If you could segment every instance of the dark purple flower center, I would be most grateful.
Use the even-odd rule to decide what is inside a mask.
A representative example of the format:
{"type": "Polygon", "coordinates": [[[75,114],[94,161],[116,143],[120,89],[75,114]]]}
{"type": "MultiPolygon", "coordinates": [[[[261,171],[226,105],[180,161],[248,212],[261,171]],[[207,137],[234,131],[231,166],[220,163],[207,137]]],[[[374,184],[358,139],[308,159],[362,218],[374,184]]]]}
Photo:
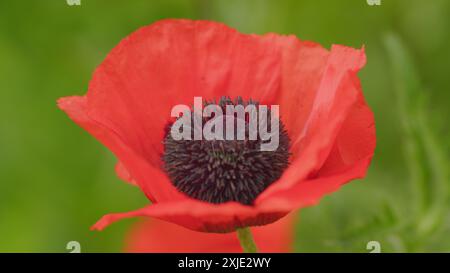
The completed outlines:
{"type": "MultiPolygon", "coordinates": [[[[247,205],[252,205],[254,201],[267,187],[280,178],[283,172],[289,165],[289,152],[290,142],[289,137],[280,119],[279,121],[278,144],[276,150],[266,151],[261,149],[261,144],[265,143],[268,139],[262,139],[259,134],[255,140],[249,140],[249,119],[247,115],[245,119],[245,140],[205,140],[194,140],[194,135],[192,131],[192,140],[175,140],[170,133],[173,123],[168,126],[164,142],[164,153],[162,157],[164,168],[172,183],[180,191],[193,198],[216,204],[231,201],[235,201],[247,205]]],[[[258,102],[251,101],[245,102],[239,97],[234,100],[222,96],[217,104],[225,114],[227,105],[240,105],[244,106],[251,105],[259,106],[258,102]]],[[[201,117],[204,125],[211,117],[201,117]]],[[[215,102],[207,102],[203,105],[209,105],[215,102]]],[[[195,114],[191,110],[192,120],[195,114]]],[[[267,114],[270,116],[270,109],[267,114]]],[[[269,129],[271,124],[267,124],[269,129]]]]}

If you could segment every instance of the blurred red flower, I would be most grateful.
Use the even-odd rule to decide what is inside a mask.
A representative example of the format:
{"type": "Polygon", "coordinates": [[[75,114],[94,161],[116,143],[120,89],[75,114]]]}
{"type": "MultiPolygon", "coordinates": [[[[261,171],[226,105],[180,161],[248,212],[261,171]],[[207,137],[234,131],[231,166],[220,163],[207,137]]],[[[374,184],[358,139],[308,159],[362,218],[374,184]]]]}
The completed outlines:
{"type": "Polygon", "coordinates": [[[137,30],[118,44],[95,71],[86,95],[61,98],[57,103],[72,119],[110,149],[119,159],[116,171],[121,178],[139,187],[153,204],[135,211],[106,215],[92,227],[99,230],[114,222],[126,217],[147,216],[175,223],[193,230],[209,232],[230,232],[240,227],[264,225],[274,222],[296,209],[316,204],[323,196],[337,190],[351,180],[364,177],[375,149],[375,130],[373,114],[364,100],[357,73],[366,63],[365,51],[337,45],[328,50],[313,42],[301,41],[295,37],[274,34],[258,35],[244,35],[222,24],[208,21],[174,20],[163,20],[137,30]],[[245,100],[254,99],[267,105],[279,105],[281,119],[290,137],[290,166],[257,197],[250,206],[235,201],[216,204],[192,198],[175,187],[165,171],[161,156],[164,152],[165,128],[169,122],[171,108],[177,104],[191,104],[195,95],[209,99],[216,99],[226,96],[233,98],[240,96],[245,100]]]}
{"type": "MultiPolygon", "coordinates": [[[[242,253],[242,248],[237,237],[231,233],[223,234],[199,232],[190,230],[171,223],[155,219],[146,219],[135,224],[129,232],[125,241],[125,252],[179,253],[242,253]]],[[[255,227],[251,228],[255,241],[258,246],[260,252],[283,253],[293,251],[294,220],[292,216],[288,216],[275,223],[259,227],[255,227]]]]}

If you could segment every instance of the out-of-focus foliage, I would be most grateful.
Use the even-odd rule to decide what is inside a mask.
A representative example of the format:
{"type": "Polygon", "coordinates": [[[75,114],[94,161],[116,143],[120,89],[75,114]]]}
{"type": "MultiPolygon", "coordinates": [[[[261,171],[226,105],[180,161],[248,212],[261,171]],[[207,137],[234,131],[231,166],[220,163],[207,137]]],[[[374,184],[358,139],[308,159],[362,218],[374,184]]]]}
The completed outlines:
{"type": "Polygon", "coordinates": [[[163,18],[209,19],[223,22],[245,33],[261,33],[273,32],[296,35],[303,40],[314,40],[328,47],[334,43],[366,48],[369,65],[360,73],[366,99],[375,112],[378,144],[375,159],[366,179],[350,183],[339,192],[325,198],[319,206],[300,211],[296,234],[295,251],[326,251],[367,252],[366,245],[368,241],[380,241],[382,251],[450,251],[449,157],[450,153],[449,131],[450,101],[448,67],[450,60],[450,0],[382,0],[382,6],[370,6],[363,0],[176,0],[155,1],[81,0],[81,6],[68,6],[65,0],[0,1],[0,251],[38,251],[65,252],[66,243],[73,240],[81,242],[81,251],[120,251],[126,230],[134,220],[121,221],[100,233],[89,231],[89,226],[106,212],[131,210],[143,206],[147,201],[140,191],[120,181],[113,172],[115,160],[111,153],[68,119],[55,105],[55,100],[62,96],[85,93],[92,72],[110,50],[124,37],[138,28],[163,18]]]}

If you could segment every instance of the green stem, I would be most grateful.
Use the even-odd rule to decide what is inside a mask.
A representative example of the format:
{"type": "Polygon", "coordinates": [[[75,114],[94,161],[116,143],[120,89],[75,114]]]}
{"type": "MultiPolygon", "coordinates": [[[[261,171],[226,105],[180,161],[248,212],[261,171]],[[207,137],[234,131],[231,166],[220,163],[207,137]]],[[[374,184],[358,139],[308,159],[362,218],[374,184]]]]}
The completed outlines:
{"type": "Polygon", "coordinates": [[[244,252],[245,253],[256,253],[258,252],[257,247],[254,241],[251,231],[249,227],[245,227],[247,228],[241,228],[237,229],[237,236],[244,252]]]}

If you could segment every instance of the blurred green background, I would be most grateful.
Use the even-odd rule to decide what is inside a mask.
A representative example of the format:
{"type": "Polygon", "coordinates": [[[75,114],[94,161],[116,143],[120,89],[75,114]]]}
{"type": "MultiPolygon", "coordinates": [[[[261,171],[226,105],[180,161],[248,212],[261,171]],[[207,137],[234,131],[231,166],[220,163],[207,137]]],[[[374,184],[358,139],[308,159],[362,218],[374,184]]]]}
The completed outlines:
{"type": "Polygon", "coordinates": [[[68,6],[65,0],[2,0],[0,5],[0,252],[66,252],[66,242],[74,240],[81,242],[83,252],[121,252],[125,232],[135,220],[125,220],[113,225],[101,233],[89,231],[89,227],[105,213],[132,210],[143,206],[147,201],[139,190],[120,181],[112,170],[116,161],[110,152],[66,117],[56,106],[57,97],[84,93],[94,69],[120,40],[138,28],[163,18],[209,19],[226,23],[242,32],[262,34],[268,32],[295,34],[301,39],[317,41],[327,47],[334,43],[357,47],[366,46],[368,65],[360,74],[366,98],[376,116],[378,147],[367,179],[350,183],[338,192],[323,199],[319,206],[303,209],[299,215],[296,230],[295,252],[368,252],[365,245],[370,241],[379,241],[384,252],[407,252],[450,251],[450,183],[449,179],[450,53],[450,0],[381,0],[381,6],[369,6],[365,0],[184,0],[144,1],[81,0],[81,6],[68,6]]]}

